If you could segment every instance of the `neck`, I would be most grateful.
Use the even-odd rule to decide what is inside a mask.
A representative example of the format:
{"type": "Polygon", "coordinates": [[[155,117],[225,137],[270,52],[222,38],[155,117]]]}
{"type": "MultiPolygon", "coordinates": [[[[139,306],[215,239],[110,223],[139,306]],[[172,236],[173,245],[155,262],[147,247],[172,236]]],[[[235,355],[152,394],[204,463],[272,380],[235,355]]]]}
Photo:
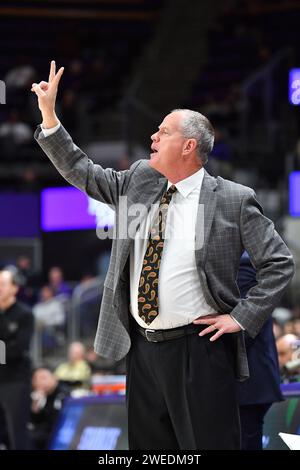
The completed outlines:
{"type": "Polygon", "coordinates": [[[15,297],[11,297],[11,298],[4,300],[0,301],[0,309],[5,311],[6,310],[7,310],[13,305],[16,303],[16,299],[15,297]]]}
{"type": "Polygon", "coordinates": [[[165,177],[173,184],[175,184],[187,178],[192,175],[198,171],[203,167],[201,166],[195,166],[197,165],[187,168],[176,168],[171,172],[167,174],[165,174],[165,177]]]}

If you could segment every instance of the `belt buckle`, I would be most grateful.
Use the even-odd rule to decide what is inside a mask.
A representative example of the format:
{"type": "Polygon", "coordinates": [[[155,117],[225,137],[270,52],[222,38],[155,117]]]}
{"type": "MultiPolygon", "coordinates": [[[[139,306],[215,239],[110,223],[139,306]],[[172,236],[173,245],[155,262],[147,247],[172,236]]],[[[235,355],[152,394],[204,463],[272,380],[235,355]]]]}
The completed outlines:
{"type": "Polygon", "coordinates": [[[151,333],[155,333],[157,331],[153,329],[145,329],[145,336],[148,342],[159,342],[156,340],[151,339],[151,333]],[[150,332],[150,337],[148,336],[149,334],[150,332]]]}

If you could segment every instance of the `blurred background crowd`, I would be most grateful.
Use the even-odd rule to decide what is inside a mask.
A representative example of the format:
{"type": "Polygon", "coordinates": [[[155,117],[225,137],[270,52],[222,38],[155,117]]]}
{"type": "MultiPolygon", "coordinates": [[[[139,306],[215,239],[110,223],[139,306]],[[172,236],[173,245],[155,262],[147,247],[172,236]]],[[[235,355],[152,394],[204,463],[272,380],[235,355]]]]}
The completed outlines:
{"type": "MultiPolygon", "coordinates": [[[[5,285],[0,282],[0,298],[11,295],[14,288],[18,301],[26,305],[34,321],[28,329],[29,353],[31,358],[29,399],[31,414],[26,420],[32,448],[41,449],[46,447],[56,417],[65,398],[70,395],[95,393],[95,377],[125,374],[124,362],[116,363],[94,355],[93,344],[104,280],[109,261],[110,240],[98,240],[95,229],[47,230],[41,224],[40,202],[43,189],[67,186],[34,141],[33,132],[41,120],[35,97],[30,91],[32,82],[46,80],[51,59],[65,68],[58,95],[58,116],[75,141],[95,162],[124,171],[137,158],[149,158],[150,136],[160,123],[162,117],[172,109],[186,107],[200,111],[210,119],[216,131],[215,145],[207,165],[209,172],[255,188],[266,213],[273,221],[294,255],[298,267],[300,259],[300,219],[289,212],[289,178],[291,173],[300,171],[300,109],[288,100],[288,78],[290,69],[300,66],[299,36],[300,0],[225,0],[221,2],[206,0],[90,0],[46,0],[40,5],[35,1],[2,1],[0,7],[0,78],[5,84],[5,103],[0,106],[0,268],[12,273],[5,285]]],[[[300,381],[300,268],[280,306],[272,314],[282,382],[300,381]]],[[[9,446],[7,434],[0,436],[0,446],[9,446]]],[[[28,373],[25,365],[20,375],[28,373]]]]}

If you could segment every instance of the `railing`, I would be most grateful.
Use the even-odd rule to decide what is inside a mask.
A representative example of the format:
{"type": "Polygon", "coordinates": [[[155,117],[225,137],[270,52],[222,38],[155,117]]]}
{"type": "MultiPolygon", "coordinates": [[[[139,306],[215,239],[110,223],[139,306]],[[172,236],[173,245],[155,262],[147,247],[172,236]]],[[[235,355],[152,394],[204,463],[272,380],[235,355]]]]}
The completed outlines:
{"type": "Polygon", "coordinates": [[[35,321],[35,329],[31,349],[31,354],[35,367],[43,364],[46,354],[49,353],[49,358],[53,359],[57,356],[61,356],[65,357],[67,346],[74,341],[81,341],[85,342],[95,336],[98,318],[101,297],[103,292],[104,282],[104,277],[99,277],[75,287],[71,299],[62,299],[65,309],[66,320],[65,325],[49,326],[44,326],[35,321]],[[48,339],[53,340],[53,344],[52,349],[48,350],[44,346],[45,334],[48,339]]]}
{"type": "Polygon", "coordinates": [[[104,277],[98,277],[84,284],[80,284],[74,289],[71,301],[71,307],[70,314],[68,318],[68,329],[67,327],[69,341],[80,340],[81,307],[85,305],[93,303],[98,303],[100,306],[100,300],[102,296],[104,284],[104,277]]]}

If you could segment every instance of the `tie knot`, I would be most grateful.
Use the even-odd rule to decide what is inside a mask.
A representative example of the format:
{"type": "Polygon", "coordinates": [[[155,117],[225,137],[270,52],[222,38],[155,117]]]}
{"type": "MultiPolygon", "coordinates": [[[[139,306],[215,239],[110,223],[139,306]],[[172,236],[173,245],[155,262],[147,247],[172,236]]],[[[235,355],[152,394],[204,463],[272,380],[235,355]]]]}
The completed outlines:
{"type": "Polygon", "coordinates": [[[173,195],[177,190],[177,188],[173,185],[170,186],[170,187],[164,194],[161,201],[161,204],[169,204],[171,200],[173,195]]]}
{"type": "Polygon", "coordinates": [[[171,195],[177,191],[177,189],[175,185],[171,185],[167,192],[167,193],[171,195]]]}

